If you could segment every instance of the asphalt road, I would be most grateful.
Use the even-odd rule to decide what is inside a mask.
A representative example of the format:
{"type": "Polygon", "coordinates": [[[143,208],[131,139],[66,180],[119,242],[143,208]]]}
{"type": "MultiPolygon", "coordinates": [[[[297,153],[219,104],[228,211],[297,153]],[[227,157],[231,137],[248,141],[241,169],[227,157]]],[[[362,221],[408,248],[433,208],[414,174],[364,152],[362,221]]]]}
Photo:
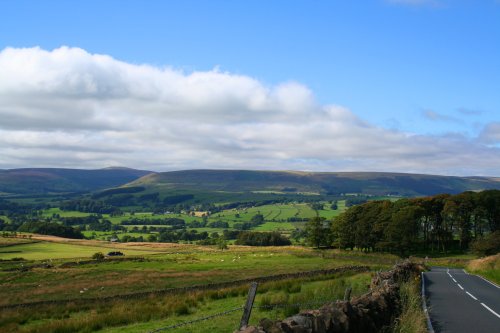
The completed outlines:
{"type": "Polygon", "coordinates": [[[423,274],[424,278],[425,292],[429,314],[435,332],[468,333],[500,333],[500,287],[493,284],[475,275],[470,275],[460,269],[452,269],[433,267],[430,271],[423,274]]]}

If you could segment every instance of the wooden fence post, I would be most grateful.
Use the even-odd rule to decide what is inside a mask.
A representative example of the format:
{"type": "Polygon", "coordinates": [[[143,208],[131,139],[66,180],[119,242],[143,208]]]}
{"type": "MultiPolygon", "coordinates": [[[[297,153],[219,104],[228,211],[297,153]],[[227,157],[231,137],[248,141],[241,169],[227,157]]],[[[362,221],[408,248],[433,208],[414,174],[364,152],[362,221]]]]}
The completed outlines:
{"type": "Polygon", "coordinates": [[[252,309],[256,294],[258,283],[256,282],[252,282],[250,286],[248,294],[246,303],[244,308],[243,313],[240,324],[240,330],[246,328],[248,325],[252,309]]]}
{"type": "Polygon", "coordinates": [[[353,288],[350,287],[346,288],[344,295],[344,301],[348,301],[350,300],[350,296],[352,291],[352,289],[353,288]]]}

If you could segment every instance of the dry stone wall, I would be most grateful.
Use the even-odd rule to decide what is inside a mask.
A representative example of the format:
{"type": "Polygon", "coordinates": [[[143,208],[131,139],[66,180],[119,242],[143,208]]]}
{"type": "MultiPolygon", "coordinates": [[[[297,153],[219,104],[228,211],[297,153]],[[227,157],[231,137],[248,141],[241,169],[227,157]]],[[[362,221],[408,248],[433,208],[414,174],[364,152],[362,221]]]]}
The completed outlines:
{"type": "Polygon", "coordinates": [[[303,311],[298,314],[280,321],[265,319],[261,320],[258,327],[250,326],[238,332],[240,333],[370,333],[380,332],[382,328],[388,326],[399,313],[400,309],[399,287],[400,283],[416,277],[421,270],[421,266],[409,261],[405,261],[394,266],[390,271],[378,273],[372,280],[369,292],[350,301],[342,301],[326,304],[319,309],[303,311]]]}

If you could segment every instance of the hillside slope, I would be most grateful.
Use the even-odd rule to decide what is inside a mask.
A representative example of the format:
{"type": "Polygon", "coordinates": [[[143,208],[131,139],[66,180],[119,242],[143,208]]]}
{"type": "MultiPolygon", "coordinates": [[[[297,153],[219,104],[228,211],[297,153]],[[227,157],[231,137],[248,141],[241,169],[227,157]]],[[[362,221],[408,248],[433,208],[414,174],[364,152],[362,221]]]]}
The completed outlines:
{"type": "Polygon", "coordinates": [[[500,189],[500,183],[499,179],[480,177],[458,177],[427,175],[394,173],[368,172],[334,172],[330,173],[322,172],[262,171],[232,170],[187,170],[161,173],[153,173],[143,177],[127,185],[130,186],[143,186],[149,188],[156,187],[165,189],[236,192],[245,191],[271,191],[288,193],[301,192],[309,192],[325,194],[360,193],[375,195],[402,195],[407,196],[430,195],[441,193],[458,193],[469,190],[500,189]]]}
{"type": "Polygon", "coordinates": [[[26,195],[71,192],[94,191],[106,188],[119,186],[137,179],[151,172],[125,168],[110,168],[94,170],[70,169],[48,168],[27,168],[25,169],[20,169],[0,170],[0,193],[7,194],[19,194],[26,195]]]}

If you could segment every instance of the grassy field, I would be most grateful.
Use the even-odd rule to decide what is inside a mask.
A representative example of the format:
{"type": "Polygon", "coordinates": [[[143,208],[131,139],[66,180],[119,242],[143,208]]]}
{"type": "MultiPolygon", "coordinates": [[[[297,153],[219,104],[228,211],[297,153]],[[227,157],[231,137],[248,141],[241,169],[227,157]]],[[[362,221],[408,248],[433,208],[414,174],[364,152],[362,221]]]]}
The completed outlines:
{"type": "Polygon", "coordinates": [[[149,254],[150,252],[132,249],[128,250],[108,244],[102,246],[82,245],[60,243],[48,242],[28,242],[30,243],[21,244],[4,248],[0,248],[0,260],[7,260],[18,257],[21,257],[27,260],[43,260],[65,258],[90,258],[94,253],[99,252],[107,253],[107,252],[120,250],[126,255],[136,255],[149,254]]]}
{"type": "Polygon", "coordinates": [[[491,256],[470,261],[466,267],[469,272],[480,275],[500,285],[500,254],[496,254],[498,255],[491,256]]]}
{"type": "MultiPolygon", "coordinates": [[[[258,248],[239,246],[231,246],[229,250],[221,251],[211,247],[201,247],[193,245],[142,243],[131,243],[109,246],[107,242],[101,246],[96,246],[96,242],[87,241],[88,245],[45,242],[13,246],[8,249],[19,249],[22,253],[3,253],[1,259],[24,257],[31,260],[52,258],[53,268],[36,268],[29,271],[0,271],[2,296],[0,304],[51,299],[60,299],[76,297],[99,297],[141,291],[189,286],[189,285],[228,281],[275,274],[330,268],[354,264],[371,266],[375,268],[389,267],[397,258],[390,255],[375,255],[356,253],[341,253],[337,251],[315,251],[310,249],[292,246],[280,248],[276,247],[258,248]],[[88,259],[96,252],[106,253],[112,250],[122,251],[129,260],[123,261],[107,261],[66,268],[58,267],[67,260],[88,259]],[[79,293],[83,288],[87,288],[83,296],[79,293]],[[131,260],[140,257],[141,261],[131,260]]],[[[12,268],[32,265],[35,261],[15,262],[6,261],[0,264],[12,268]]]]}
{"type": "MultiPolygon", "coordinates": [[[[0,316],[0,332],[132,332],[145,331],[220,312],[243,305],[247,291],[246,286],[188,293],[180,296],[151,296],[133,300],[85,301],[90,298],[126,294],[133,292],[198,285],[277,274],[336,267],[354,264],[363,265],[369,262],[375,270],[392,264],[395,257],[389,255],[379,256],[380,261],[375,264],[374,256],[357,253],[328,252],[338,258],[325,258],[325,251],[320,252],[301,247],[285,247],[255,248],[232,245],[229,250],[221,251],[209,247],[175,244],[117,244],[117,249],[128,254],[121,261],[108,260],[64,268],[60,266],[69,260],[64,256],[69,253],[87,260],[83,254],[90,254],[97,250],[107,250],[108,243],[98,246],[96,241],[73,241],[65,243],[43,241],[35,244],[18,244],[10,247],[23,249],[25,257],[41,258],[54,257],[51,268],[36,268],[26,271],[7,270],[19,266],[20,262],[0,261],[0,305],[45,300],[83,299],[84,303],[57,304],[24,309],[2,310],[0,316]],[[127,249],[135,245],[143,250],[127,249]],[[131,255],[140,252],[141,256],[131,255]]],[[[279,318],[289,315],[307,306],[296,306],[291,304],[329,299],[333,300],[341,297],[346,286],[353,286],[355,294],[365,292],[371,274],[342,273],[331,276],[295,279],[260,284],[255,305],[266,307],[254,310],[252,319],[254,323],[262,317],[279,318]],[[277,307],[272,304],[289,304],[283,307],[277,307]]],[[[229,315],[180,328],[180,332],[230,331],[236,328],[241,314],[240,310],[229,315]]],[[[42,262],[39,259],[21,262],[26,267],[42,262]]]]}
{"type": "MultiPolygon", "coordinates": [[[[219,221],[228,222],[229,229],[233,229],[235,223],[248,222],[257,214],[263,214],[265,222],[253,230],[264,232],[276,231],[287,234],[299,227],[303,227],[305,222],[289,222],[288,219],[293,218],[310,218],[318,215],[327,219],[331,219],[337,216],[345,210],[345,201],[338,201],[338,209],[332,210],[329,203],[325,203],[323,210],[315,211],[308,204],[302,203],[278,204],[266,205],[244,209],[231,209],[210,215],[207,220],[208,223],[219,221]]],[[[179,218],[185,220],[189,229],[190,223],[194,221],[202,222],[203,218],[183,213],[154,215],[150,212],[142,212],[138,213],[125,213],[121,216],[111,216],[103,213],[102,217],[109,220],[114,224],[120,224],[124,221],[134,218],[142,219],[155,218],[179,218]]],[[[120,238],[126,234],[134,237],[143,236],[145,239],[149,234],[131,233],[130,230],[135,226],[125,226],[130,232],[101,232],[89,230],[84,231],[84,236],[89,237],[95,234],[95,239],[106,240],[115,234],[120,238]]],[[[63,211],[58,208],[44,210],[42,216],[47,217],[51,217],[57,215],[62,218],[67,217],[82,217],[92,215],[89,213],[85,213],[73,211],[63,211]]],[[[206,231],[207,233],[217,232],[221,235],[224,229],[220,228],[190,228],[202,232],[206,231]]]]}
{"type": "MultiPolygon", "coordinates": [[[[224,251],[211,247],[188,244],[144,243],[114,243],[84,240],[70,240],[47,236],[33,236],[32,239],[22,238],[7,238],[9,245],[0,249],[0,305],[52,300],[61,301],[70,299],[79,301],[59,303],[29,308],[3,309],[0,314],[0,332],[142,332],[222,312],[243,305],[248,289],[245,285],[217,290],[193,291],[178,295],[159,295],[158,290],[233,281],[285,273],[291,273],[353,265],[369,266],[374,271],[390,267],[399,259],[393,255],[377,253],[364,253],[359,251],[319,250],[295,246],[277,247],[261,247],[231,246],[224,251]],[[95,252],[107,253],[112,250],[121,251],[126,256],[100,261],[92,261],[90,257],[95,252]],[[125,295],[139,292],[152,292],[149,296],[130,299],[96,300],[104,297],[125,295]],[[6,260],[13,257],[23,257],[30,260],[20,261],[6,260]],[[49,258],[51,266],[39,266],[49,258]],[[9,254],[1,251],[21,251],[9,254]]],[[[263,317],[279,319],[293,314],[304,308],[318,308],[323,301],[341,298],[346,287],[352,285],[355,294],[363,293],[367,289],[371,273],[338,273],[333,275],[308,278],[293,278],[260,284],[252,317],[253,324],[263,317]]],[[[234,312],[206,321],[177,328],[176,332],[229,332],[235,329],[241,316],[241,308],[234,312]]],[[[435,258],[443,262],[451,258],[435,258]]],[[[457,260],[467,260],[461,257],[457,260]]]]}
{"type": "Polygon", "coordinates": [[[2,220],[7,223],[10,223],[11,221],[9,217],[2,215],[0,215],[0,220],[2,220]]]}
{"type": "Polygon", "coordinates": [[[36,242],[37,241],[27,238],[14,238],[0,237],[0,253],[3,251],[9,251],[9,249],[1,249],[5,247],[10,247],[16,245],[28,244],[36,242]]]}
{"type": "MultiPolygon", "coordinates": [[[[223,312],[232,309],[237,309],[230,314],[217,317],[208,321],[199,322],[178,328],[176,332],[230,332],[237,328],[242,311],[241,307],[244,303],[248,286],[242,286],[216,290],[204,291],[168,296],[151,296],[145,299],[136,299],[132,301],[119,300],[75,306],[71,304],[47,306],[42,310],[25,309],[5,310],[0,314],[0,332],[143,332],[223,312]]],[[[263,317],[275,319],[291,315],[302,309],[320,306],[323,303],[341,298],[347,285],[353,288],[353,295],[358,295],[366,291],[371,277],[370,273],[340,274],[307,279],[290,279],[285,281],[267,282],[259,285],[255,304],[250,323],[255,323],[263,317]]]]}
{"type": "MultiPolygon", "coordinates": [[[[230,246],[229,250],[220,251],[215,248],[184,244],[135,243],[119,244],[82,240],[69,240],[46,236],[33,236],[33,240],[7,238],[10,246],[2,248],[15,253],[0,252],[0,305],[49,300],[83,299],[83,303],[65,303],[22,309],[2,310],[0,316],[0,332],[133,332],[147,330],[223,311],[243,304],[247,290],[246,286],[188,293],[182,296],[151,296],[132,300],[92,301],[89,299],[140,292],[232,281],[270,275],[339,267],[349,265],[370,265],[374,270],[387,267],[397,258],[390,255],[374,255],[355,252],[319,251],[295,246],[258,248],[239,246],[230,246]],[[123,258],[100,261],[88,261],[94,252],[106,252],[117,249],[125,253],[123,258]],[[6,259],[23,256],[28,261],[11,261],[6,259]],[[52,259],[47,267],[38,266],[47,259],[52,259]],[[86,259],[87,263],[75,264],[86,259]],[[75,263],[67,267],[68,261],[75,263]],[[34,243],[25,244],[26,240],[34,243]]],[[[253,317],[254,322],[263,317],[279,318],[299,310],[297,306],[276,307],[272,304],[283,304],[305,303],[323,298],[335,299],[341,297],[346,285],[353,285],[357,294],[366,290],[370,274],[343,273],[332,276],[296,279],[265,283],[260,286],[256,304],[267,308],[255,309],[253,317]]],[[[242,311],[237,311],[228,316],[181,328],[179,332],[229,331],[235,329],[242,311]]]]}

